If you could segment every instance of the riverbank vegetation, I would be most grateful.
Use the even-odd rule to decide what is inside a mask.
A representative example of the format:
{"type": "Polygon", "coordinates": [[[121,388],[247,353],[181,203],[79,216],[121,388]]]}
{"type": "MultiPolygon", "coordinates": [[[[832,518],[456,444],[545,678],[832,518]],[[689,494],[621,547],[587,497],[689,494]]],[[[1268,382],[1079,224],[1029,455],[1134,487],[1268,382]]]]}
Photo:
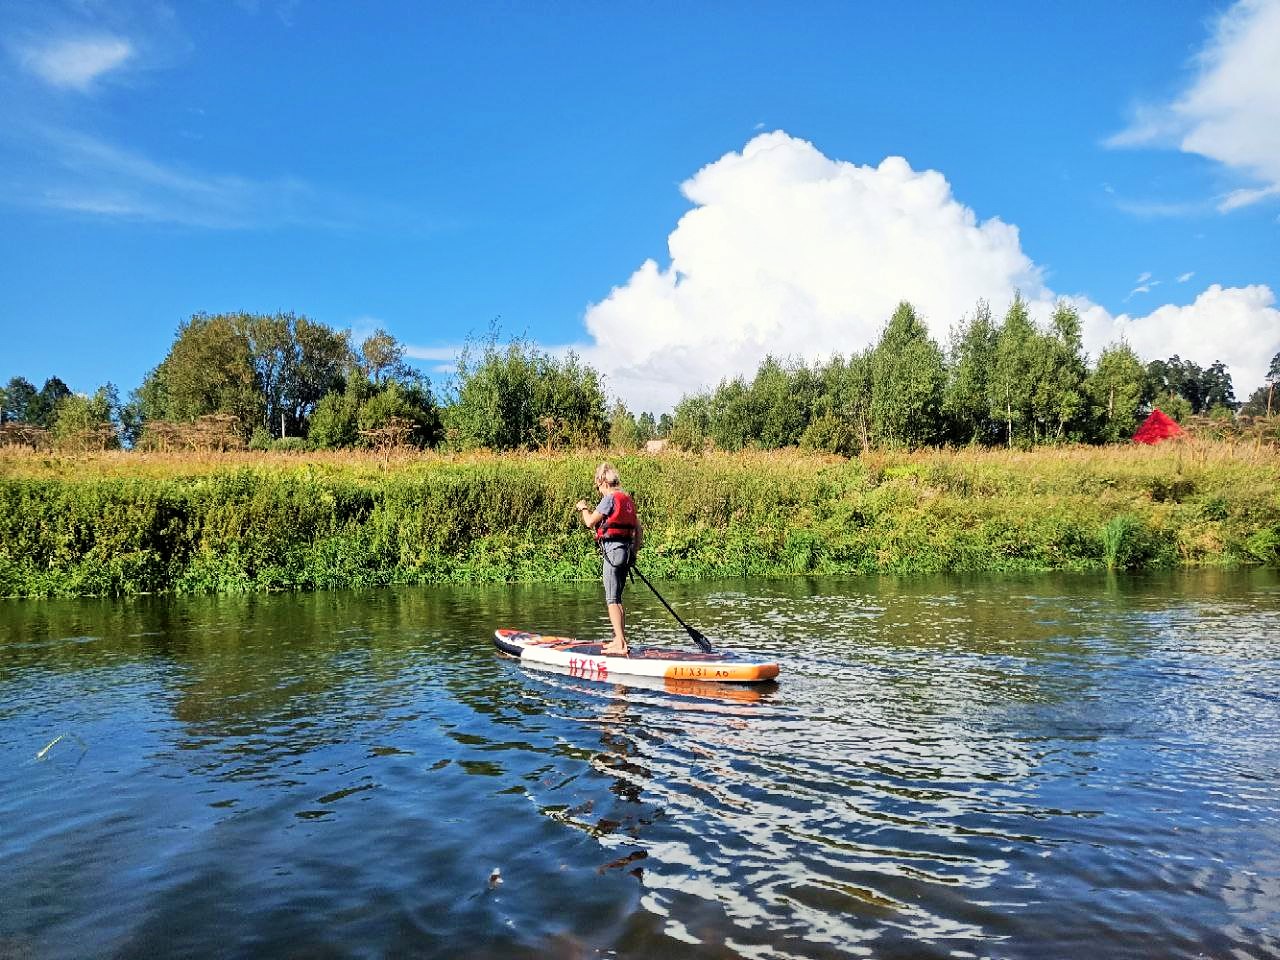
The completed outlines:
{"type": "MultiPolygon", "coordinates": [[[[182,454],[128,451],[66,456],[8,450],[0,453],[0,596],[39,596],[333,588],[408,583],[592,580],[599,576],[598,561],[571,504],[586,494],[601,450],[558,454],[289,452],[182,454]]],[[[617,456],[626,487],[634,491],[649,531],[641,565],[652,578],[689,578],[833,573],[1146,569],[1187,564],[1280,563],[1280,453],[1267,445],[1192,440],[1156,447],[1071,445],[1028,451],[975,448],[875,451],[853,459],[795,451],[617,456]]]]}

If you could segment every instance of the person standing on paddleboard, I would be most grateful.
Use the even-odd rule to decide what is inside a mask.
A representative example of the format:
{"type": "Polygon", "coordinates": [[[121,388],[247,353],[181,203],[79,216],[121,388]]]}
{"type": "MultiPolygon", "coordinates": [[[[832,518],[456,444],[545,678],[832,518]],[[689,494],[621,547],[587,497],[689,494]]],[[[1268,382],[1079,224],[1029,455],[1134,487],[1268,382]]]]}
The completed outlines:
{"type": "Polygon", "coordinates": [[[595,486],[602,498],[593,511],[585,500],[579,500],[576,506],[586,527],[593,529],[603,557],[603,579],[606,604],[614,635],[612,642],[602,647],[602,654],[626,656],[630,650],[626,639],[622,595],[626,577],[642,544],[642,529],[632,497],[620,488],[619,471],[610,463],[604,462],[595,471],[595,486]]]}

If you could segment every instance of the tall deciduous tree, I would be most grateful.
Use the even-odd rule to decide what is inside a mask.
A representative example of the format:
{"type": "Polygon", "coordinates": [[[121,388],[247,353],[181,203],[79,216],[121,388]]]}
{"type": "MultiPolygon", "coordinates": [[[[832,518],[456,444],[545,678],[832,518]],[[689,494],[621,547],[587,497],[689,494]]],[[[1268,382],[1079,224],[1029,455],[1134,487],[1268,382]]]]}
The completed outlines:
{"type": "Polygon", "coordinates": [[[256,426],[266,424],[267,404],[254,360],[252,346],[240,315],[217,315],[197,314],[180,325],[168,355],[150,375],[138,392],[138,398],[149,419],[192,420],[210,413],[230,413],[240,418],[242,432],[246,437],[256,426]]]}
{"type": "Polygon", "coordinates": [[[761,418],[750,389],[743,377],[735,377],[722,381],[711,395],[709,407],[709,435],[718,448],[726,450],[739,450],[759,440],[761,418]]]}
{"type": "Polygon", "coordinates": [[[871,444],[871,350],[852,355],[846,360],[837,353],[817,369],[818,393],[813,405],[813,414],[800,439],[800,445],[805,448],[851,456],[869,448],[871,444]]]}
{"type": "Polygon", "coordinates": [[[995,356],[988,388],[988,402],[992,418],[1002,425],[1006,444],[1031,442],[1037,362],[1036,352],[1040,345],[1038,332],[1031,319],[1025,301],[1018,294],[1006,314],[997,336],[995,356]]]}
{"type": "Polygon", "coordinates": [[[813,407],[818,397],[820,386],[818,376],[803,363],[794,359],[781,362],[767,355],[759,367],[750,387],[753,408],[758,419],[758,435],[754,439],[762,448],[771,449],[797,445],[813,414],[813,407]]]}
{"type": "Polygon", "coordinates": [[[989,397],[999,331],[992,318],[990,308],[986,301],[979,301],[971,317],[960,322],[951,332],[948,377],[943,406],[954,437],[965,442],[992,442],[998,431],[998,426],[992,421],[989,397]]]}
{"type": "Polygon", "coordinates": [[[1049,440],[1078,439],[1079,422],[1085,403],[1084,386],[1087,370],[1082,348],[1080,319],[1077,311],[1065,302],[1060,302],[1055,309],[1048,332],[1039,335],[1039,344],[1034,356],[1034,381],[1032,403],[1034,441],[1049,440]]]}
{"type": "Polygon", "coordinates": [[[406,371],[404,362],[405,350],[404,346],[385,330],[380,328],[362,342],[360,348],[360,362],[365,374],[376,386],[380,386],[384,379],[402,379],[406,371]]]}
{"type": "Polygon", "coordinates": [[[1276,352],[1270,363],[1266,379],[1267,395],[1266,415],[1270,417],[1275,407],[1273,402],[1277,384],[1280,384],[1280,352],[1276,352]]]}
{"type": "Polygon", "coordinates": [[[871,430],[873,442],[882,445],[913,447],[935,442],[941,438],[941,407],[945,377],[942,351],[909,303],[902,302],[894,312],[871,355],[871,430]]]}
{"type": "Polygon", "coordinates": [[[1116,442],[1130,438],[1138,426],[1143,398],[1145,370],[1141,362],[1128,344],[1118,343],[1105,348],[1085,383],[1085,393],[1089,399],[1093,438],[1105,442],[1116,442]]]}
{"type": "Polygon", "coordinates": [[[133,393],[122,414],[127,433],[137,433],[141,423],[152,419],[191,420],[210,413],[230,413],[239,417],[244,435],[261,428],[273,435],[299,435],[306,431],[309,418],[323,395],[343,390],[345,374],[356,366],[349,344],[349,335],[292,313],[269,315],[239,313],[214,315],[199,314],[180,325],[168,355],[133,393]]]}
{"type": "Polygon", "coordinates": [[[686,395],[679,401],[670,417],[663,415],[669,421],[664,435],[677,447],[687,450],[702,450],[711,437],[711,398],[707,392],[686,395]]]}
{"type": "MultiPolygon", "coordinates": [[[[342,391],[347,373],[355,366],[347,332],[334,330],[323,324],[312,321],[304,316],[294,317],[290,315],[294,348],[292,364],[286,368],[283,396],[287,415],[300,433],[307,424],[320,400],[328,394],[342,391]]],[[[413,386],[430,395],[429,385],[424,378],[414,377],[406,386],[413,386]]],[[[433,399],[430,407],[436,407],[433,399]]]]}

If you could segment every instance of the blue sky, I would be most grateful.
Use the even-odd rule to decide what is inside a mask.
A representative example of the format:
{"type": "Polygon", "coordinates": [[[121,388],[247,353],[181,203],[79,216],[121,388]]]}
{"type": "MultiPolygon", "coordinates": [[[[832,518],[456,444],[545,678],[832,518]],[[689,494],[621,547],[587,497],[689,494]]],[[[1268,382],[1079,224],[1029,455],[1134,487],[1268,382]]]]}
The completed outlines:
{"type": "Polygon", "coordinates": [[[0,1],[0,379],[57,375],[82,392],[110,379],[126,393],[164,356],[178,322],[196,312],[292,310],[361,334],[381,325],[415,348],[427,369],[494,320],[551,348],[573,345],[608,373],[611,388],[634,406],[656,408],[775,352],[811,356],[865,345],[898,297],[921,303],[940,337],[972,304],[975,290],[1001,311],[1014,287],[1042,302],[1077,297],[1098,345],[1123,333],[1143,353],[1231,363],[1242,397],[1280,344],[1279,175],[1263,127],[1280,96],[1277,0],[1218,3],[843,3],[563,4],[22,2],[0,1]]]}

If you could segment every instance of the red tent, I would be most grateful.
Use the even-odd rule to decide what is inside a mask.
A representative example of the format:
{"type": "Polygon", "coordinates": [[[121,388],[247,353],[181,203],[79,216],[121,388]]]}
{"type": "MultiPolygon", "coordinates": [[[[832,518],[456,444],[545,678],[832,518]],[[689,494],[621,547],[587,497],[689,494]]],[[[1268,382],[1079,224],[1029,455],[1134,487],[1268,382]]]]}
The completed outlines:
{"type": "Polygon", "coordinates": [[[1152,445],[1183,434],[1182,428],[1173,420],[1157,408],[1147,418],[1139,428],[1132,438],[1135,442],[1152,445]]]}

